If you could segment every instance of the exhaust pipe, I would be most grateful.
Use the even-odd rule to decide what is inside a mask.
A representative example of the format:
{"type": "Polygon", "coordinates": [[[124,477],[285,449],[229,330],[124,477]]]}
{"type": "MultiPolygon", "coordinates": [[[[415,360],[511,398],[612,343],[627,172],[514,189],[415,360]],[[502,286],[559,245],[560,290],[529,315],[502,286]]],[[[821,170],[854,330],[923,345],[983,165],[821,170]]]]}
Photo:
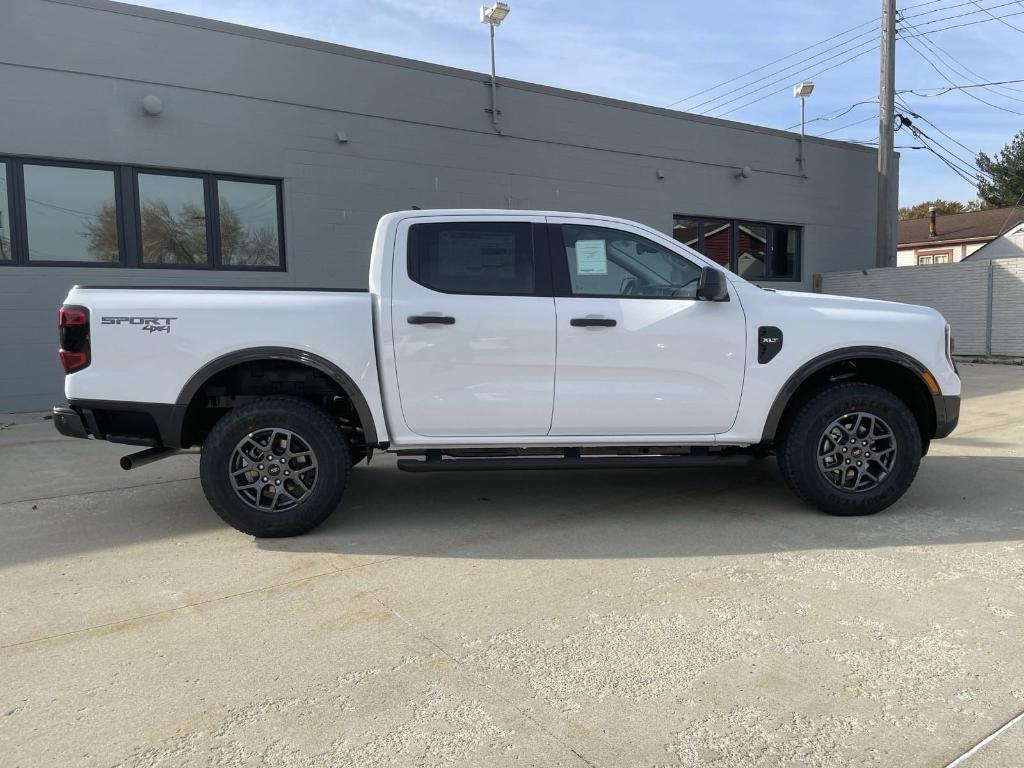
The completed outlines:
{"type": "Polygon", "coordinates": [[[119,462],[122,469],[127,471],[141,467],[176,454],[180,452],[178,449],[167,448],[163,447],[154,447],[139,452],[122,457],[119,462]]]}

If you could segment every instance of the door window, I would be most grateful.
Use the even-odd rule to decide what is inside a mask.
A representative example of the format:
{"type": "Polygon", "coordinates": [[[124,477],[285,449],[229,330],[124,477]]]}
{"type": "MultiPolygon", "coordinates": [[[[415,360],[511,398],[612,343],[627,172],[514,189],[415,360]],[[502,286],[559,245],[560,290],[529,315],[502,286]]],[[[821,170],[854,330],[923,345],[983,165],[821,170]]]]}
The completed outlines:
{"type": "Polygon", "coordinates": [[[494,295],[533,295],[536,290],[536,271],[534,259],[533,225],[523,222],[453,222],[415,224],[410,227],[408,239],[408,269],[410,278],[425,287],[444,293],[494,295]]]}
{"type": "Polygon", "coordinates": [[[576,296],[641,298],[695,298],[701,275],[701,268],[680,255],[638,235],[609,228],[567,224],[562,226],[565,261],[568,270],[570,294],[576,296]]]}

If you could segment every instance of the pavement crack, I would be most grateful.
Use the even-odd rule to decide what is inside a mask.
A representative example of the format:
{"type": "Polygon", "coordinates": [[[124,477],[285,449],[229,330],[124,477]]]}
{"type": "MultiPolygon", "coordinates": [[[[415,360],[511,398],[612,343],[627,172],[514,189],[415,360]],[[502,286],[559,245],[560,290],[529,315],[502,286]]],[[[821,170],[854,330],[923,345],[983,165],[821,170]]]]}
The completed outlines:
{"type": "Polygon", "coordinates": [[[20,498],[0,501],[0,506],[4,506],[22,503],[56,500],[74,496],[86,496],[141,488],[197,480],[199,475],[189,477],[143,483],[133,485],[119,486],[111,488],[77,492],[71,492],[57,495],[31,498],[20,498]]]}
{"type": "Polygon", "coordinates": [[[486,690],[492,695],[517,711],[522,716],[559,744],[568,750],[584,764],[590,768],[597,768],[596,764],[585,757],[571,745],[566,742],[514,701],[501,693],[488,683],[469,672],[460,660],[447,651],[442,645],[422,629],[389,605],[371,590],[368,594],[386,611],[398,619],[422,639],[438,650],[440,654],[450,661],[467,679],[486,690]]]}
{"type": "Polygon", "coordinates": [[[51,635],[0,645],[0,650],[13,648],[81,634],[168,614],[190,608],[197,607],[293,585],[343,573],[400,558],[401,555],[358,564],[343,568],[339,568],[331,562],[331,569],[320,573],[266,585],[225,595],[214,597],[127,618],[51,635]]]}
{"type": "Polygon", "coordinates": [[[191,608],[198,607],[257,593],[314,580],[327,576],[336,576],[339,572],[336,568],[330,570],[307,576],[206,599],[131,617],[56,634],[0,645],[0,650],[4,650],[90,632],[139,621],[191,608]]]}

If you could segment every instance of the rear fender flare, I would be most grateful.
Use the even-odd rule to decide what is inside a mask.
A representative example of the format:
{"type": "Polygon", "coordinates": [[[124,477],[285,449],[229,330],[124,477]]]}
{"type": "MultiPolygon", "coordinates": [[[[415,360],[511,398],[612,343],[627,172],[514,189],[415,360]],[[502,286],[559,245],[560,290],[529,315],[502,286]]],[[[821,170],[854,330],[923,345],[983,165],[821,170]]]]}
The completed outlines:
{"type": "Polygon", "coordinates": [[[181,441],[186,412],[195,395],[205,383],[218,373],[241,363],[265,360],[278,360],[298,363],[314,368],[334,381],[350,399],[362,424],[366,445],[373,446],[378,442],[374,419],[366,399],[359,387],[347,373],[327,359],[308,351],[281,347],[255,347],[228,353],[209,362],[193,374],[182,388],[175,402],[173,432],[181,441]]]}

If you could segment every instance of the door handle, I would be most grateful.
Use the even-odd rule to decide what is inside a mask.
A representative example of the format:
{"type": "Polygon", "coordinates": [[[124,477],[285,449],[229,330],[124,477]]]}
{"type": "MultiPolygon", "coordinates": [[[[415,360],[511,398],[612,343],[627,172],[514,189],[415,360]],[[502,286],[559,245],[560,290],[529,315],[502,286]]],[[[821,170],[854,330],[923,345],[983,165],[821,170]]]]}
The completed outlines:
{"type": "Polygon", "coordinates": [[[455,318],[450,316],[430,315],[414,315],[407,318],[407,323],[414,325],[425,325],[429,324],[452,325],[455,323],[455,318]]]}
{"type": "Polygon", "coordinates": [[[571,318],[570,325],[574,327],[613,327],[617,325],[616,319],[606,318],[583,317],[585,318],[571,318]]]}

